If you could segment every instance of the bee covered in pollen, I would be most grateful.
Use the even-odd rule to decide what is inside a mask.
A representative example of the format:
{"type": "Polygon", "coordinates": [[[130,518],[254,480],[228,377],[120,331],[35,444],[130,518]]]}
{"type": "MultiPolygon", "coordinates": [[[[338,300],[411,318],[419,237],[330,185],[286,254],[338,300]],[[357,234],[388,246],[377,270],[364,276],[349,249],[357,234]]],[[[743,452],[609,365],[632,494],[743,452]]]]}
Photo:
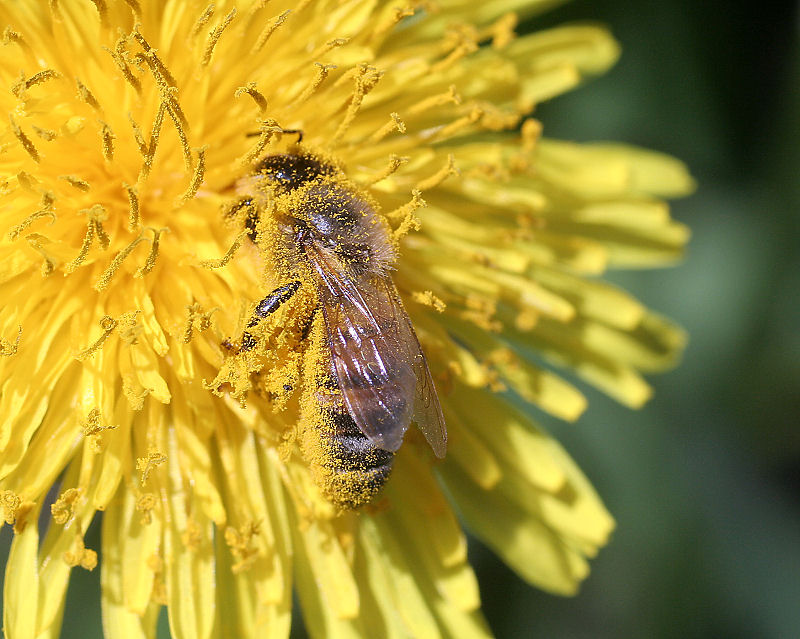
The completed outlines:
{"type": "MultiPolygon", "coordinates": [[[[244,213],[249,237],[261,247],[284,283],[259,302],[248,326],[249,330],[304,290],[316,300],[301,332],[300,347],[313,352],[316,335],[318,363],[305,368],[301,450],[322,493],[339,508],[352,509],[370,502],[389,478],[394,458],[412,421],[416,423],[438,458],[445,456],[446,432],[443,416],[431,375],[417,337],[390,275],[397,254],[387,223],[363,193],[349,183],[338,166],[320,156],[297,149],[292,152],[269,155],[259,162],[253,175],[244,181],[246,196],[233,208],[244,213]]],[[[259,345],[247,329],[243,334],[239,348],[246,351],[259,345]]]]}

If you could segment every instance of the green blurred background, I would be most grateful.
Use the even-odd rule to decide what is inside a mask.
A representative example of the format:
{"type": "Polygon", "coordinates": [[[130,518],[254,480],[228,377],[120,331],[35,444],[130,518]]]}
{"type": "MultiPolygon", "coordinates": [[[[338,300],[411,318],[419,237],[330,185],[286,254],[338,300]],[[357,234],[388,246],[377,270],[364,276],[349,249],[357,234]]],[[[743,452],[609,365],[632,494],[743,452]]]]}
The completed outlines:
{"type": "MultiPolygon", "coordinates": [[[[611,72],[536,110],[547,136],[578,141],[616,140],[666,152],[687,161],[700,186],[695,196],[673,203],[674,216],[692,226],[693,238],[685,262],[675,269],[613,273],[611,278],[687,328],[692,337],[683,364],[674,372],[652,379],[657,395],[643,411],[633,412],[590,390],[590,411],[576,424],[561,424],[542,415],[541,422],[561,440],[592,480],[619,525],[610,544],[593,563],[593,572],[575,599],[549,596],[527,586],[476,542],[470,547],[489,621],[497,636],[594,639],[667,637],[744,639],[800,637],[800,388],[800,181],[800,58],[798,5],[686,0],[577,0],[532,21],[531,29],[572,21],[596,21],[609,25],[623,46],[623,58],[611,72]]],[[[76,569],[69,593],[64,638],[100,636],[98,575],[76,569]]],[[[86,542],[97,549],[96,525],[86,542]]],[[[5,526],[0,539],[6,553],[9,535],[5,526]]],[[[292,637],[306,636],[298,623],[292,637]]]]}

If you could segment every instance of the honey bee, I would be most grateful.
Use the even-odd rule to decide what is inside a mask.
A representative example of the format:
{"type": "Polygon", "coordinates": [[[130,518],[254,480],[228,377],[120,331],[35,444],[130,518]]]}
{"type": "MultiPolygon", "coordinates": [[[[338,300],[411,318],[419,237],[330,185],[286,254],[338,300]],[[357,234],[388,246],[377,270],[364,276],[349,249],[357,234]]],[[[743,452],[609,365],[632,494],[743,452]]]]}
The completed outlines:
{"type": "MultiPolygon", "coordinates": [[[[268,205],[275,216],[277,242],[270,249],[279,274],[287,281],[258,302],[249,329],[293,297],[301,287],[311,286],[324,322],[325,369],[314,385],[313,398],[319,423],[310,429],[316,439],[316,454],[305,453],[315,479],[325,496],[339,508],[352,509],[370,502],[389,479],[395,453],[400,447],[410,423],[414,420],[438,458],[445,456],[447,438],[443,415],[425,356],[390,274],[397,256],[385,221],[362,193],[348,183],[339,167],[315,155],[300,150],[266,156],[248,181],[250,193],[236,207],[247,209],[246,225],[251,239],[257,242],[259,223],[268,205]]],[[[251,349],[257,343],[247,331],[242,336],[241,349],[251,349]]]]}

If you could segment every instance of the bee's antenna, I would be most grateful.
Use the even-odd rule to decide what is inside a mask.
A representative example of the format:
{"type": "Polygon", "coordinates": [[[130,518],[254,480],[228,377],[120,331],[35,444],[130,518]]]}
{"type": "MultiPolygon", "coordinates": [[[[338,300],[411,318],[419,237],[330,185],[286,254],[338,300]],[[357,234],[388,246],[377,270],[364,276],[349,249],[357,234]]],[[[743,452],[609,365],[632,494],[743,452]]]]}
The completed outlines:
{"type": "MultiPolygon", "coordinates": [[[[303,129],[281,129],[280,132],[282,134],[297,134],[297,139],[296,144],[301,144],[303,137],[303,129]]],[[[245,134],[246,137],[255,137],[260,135],[263,133],[260,131],[252,131],[245,134]]]]}
{"type": "Polygon", "coordinates": [[[288,134],[297,134],[297,139],[296,144],[301,144],[303,139],[303,129],[282,129],[281,133],[288,134]]]}

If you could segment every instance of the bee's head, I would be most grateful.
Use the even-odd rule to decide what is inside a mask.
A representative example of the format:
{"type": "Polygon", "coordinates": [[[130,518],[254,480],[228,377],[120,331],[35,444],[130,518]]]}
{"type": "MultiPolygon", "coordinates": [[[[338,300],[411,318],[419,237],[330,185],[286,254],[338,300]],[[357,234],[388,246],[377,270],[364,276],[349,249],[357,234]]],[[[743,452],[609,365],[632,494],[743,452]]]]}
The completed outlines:
{"type": "Polygon", "coordinates": [[[291,192],[308,183],[323,177],[335,175],[336,171],[335,167],[310,155],[286,153],[270,155],[264,158],[258,165],[256,169],[258,175],[263,176],[271,186],[281,193],[291,192]]]}

